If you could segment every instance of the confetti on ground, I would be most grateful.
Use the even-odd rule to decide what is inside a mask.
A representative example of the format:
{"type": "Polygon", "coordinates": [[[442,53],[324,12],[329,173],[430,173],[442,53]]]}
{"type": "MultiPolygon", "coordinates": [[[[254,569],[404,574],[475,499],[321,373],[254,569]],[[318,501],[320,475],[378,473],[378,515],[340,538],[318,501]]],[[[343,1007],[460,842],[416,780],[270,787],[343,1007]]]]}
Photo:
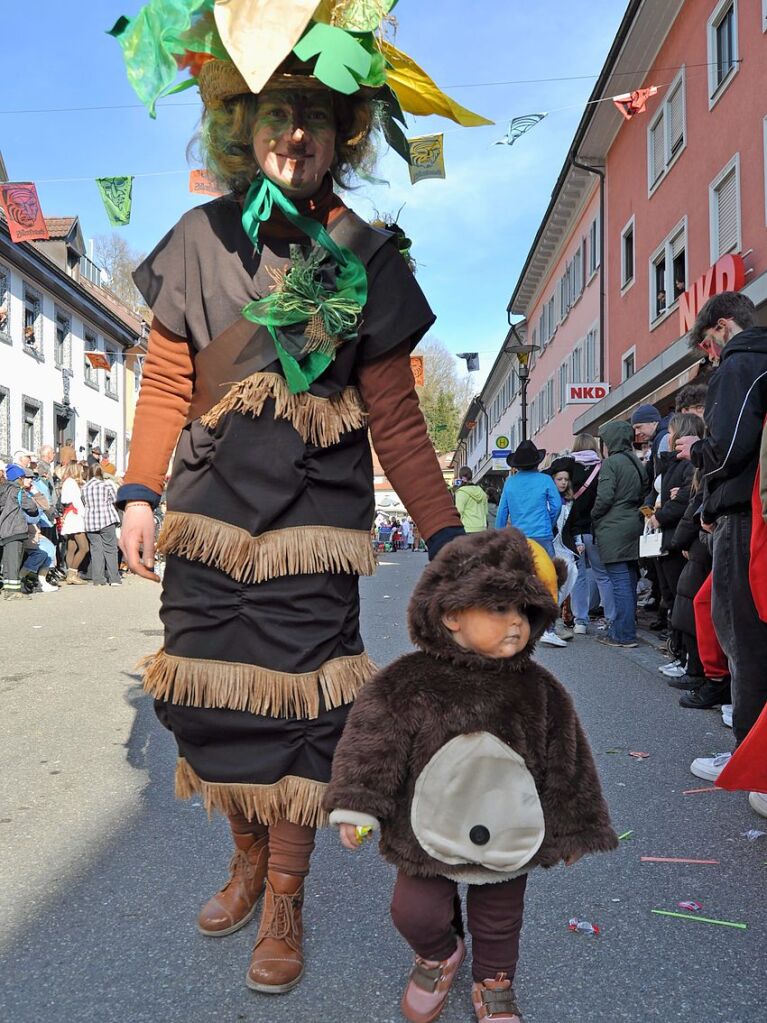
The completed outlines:
{"type": "Polygon", "coordinates": [[[719,788],[715,786],[708,786],[706,787],[683,790],[682,794],[685,795],[709,792],[715,792],[713,791],[721,792],[726,790],[719,788]]]}
{"type": "Polygon", "coordinates": [[[654,909],[650,911],[655,914],[693,921],[702,922],[710,924],[730,927],[745,930],[747,929],[747,924],[738,922],[734,922],[721,920],[693,915],[686,913],[680,913],[669,911],[654,909]]]}
{"type": "Polygon", "coordinates": [[[633,830],[629,830],[618,836],[619,841],[629,840],[633,834],[633,830]]]}
{"type": "Polygon", "coordinates": [[[689,901],[681,901],[677,903],[678,907],[687,911],[697,913],[703,909],[702,904],[695,900],[691,900],[689,901]]]}
{"type": "Polygon", "coordinates": [[[650,757],[650,753],[646,752],[629,751],[628,755],[633,758],[641,760],[646,759],[650,757]]]}
{"type": "Polygon", "coordinates": [[[624,752],[624,748],[611,748],[607,750],[606,749],[606,754],[620,754],[624,752]]]}
{"type": "Polygon", "coordinates": [[[712,859],[673,858],[665,857],[641,856],[640,859],[641,862],[689,864],[719,865],[721,861],[712,859]]]}
{"type": "Polygon", "coordinates": [[[742,833],[741,832],[741,836],[746,838],[751,842],[755,841],[764,836],[767,832],[762,831],[754,829],[751,829],[747,831],[742,833]]]}

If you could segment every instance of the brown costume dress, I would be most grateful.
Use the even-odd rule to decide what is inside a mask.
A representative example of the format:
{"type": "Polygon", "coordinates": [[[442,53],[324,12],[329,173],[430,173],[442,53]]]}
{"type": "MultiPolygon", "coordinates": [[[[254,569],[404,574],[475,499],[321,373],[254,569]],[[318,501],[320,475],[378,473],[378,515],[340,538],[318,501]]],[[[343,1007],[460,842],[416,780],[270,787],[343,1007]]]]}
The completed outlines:
{"type": "Polygon", "coordinates": [[[228,195],[188,212],[136,272],[136,282],[156,316],[122,501],[160,491],[159,479],[181,425],[159,548],[166,556],[161,616],[165,627],[165,645],[147,664],[144,686],[156,699],[157,713],[178,743],[177,795],[201,793],[207,806],[268,823],[283,819],[313,825],[324,822],[322,800],[334,751],[353,699],[373,670],[359,632],[358,576],[375,571],[369,535],[374,509],[368,424],[390,475],[427,536],[459,523],[428,442],[407,366],[408,353],[435,320],[416,282],[388,235],[370,228],[331,194],[329,182],[304,212],[323,220],[334,239],[357,253],[368,269],[368,296],[357,338],[347,342],[307,394],[290,395],[265,330],[240,320],[241,307],[267,293],[274,280],[267,271],[286,267],[291,245],[307,243],[276,216],[261,228],[262,251],[256,252],[241,225],[241,204],[228,195]]]}

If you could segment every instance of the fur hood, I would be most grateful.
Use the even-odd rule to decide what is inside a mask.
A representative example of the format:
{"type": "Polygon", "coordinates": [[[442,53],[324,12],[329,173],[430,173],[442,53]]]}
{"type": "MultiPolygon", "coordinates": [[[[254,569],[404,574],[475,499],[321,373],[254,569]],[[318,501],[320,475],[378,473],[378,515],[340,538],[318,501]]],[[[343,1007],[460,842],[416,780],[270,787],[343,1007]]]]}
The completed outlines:
{"type": "Polygon", "coordinates": [[[538,637],[556,620],[557,607],[547,587],[537,574],[529,544],[521,532],[513,527],[461,536],[446,545],[424,571],[413,593],[408,610],[409,633],[412,641],[424,652],[440,659],[469,666],[483,666],[487,669],[521,670],[526,668],[538,637]],[[514,657],[499,662],[458,647],[441,621],[444,614],[472,607],[496,610],[505,609],[514,604],[528,615],[531,627],[530,640],[526,648],[514,657]]]}

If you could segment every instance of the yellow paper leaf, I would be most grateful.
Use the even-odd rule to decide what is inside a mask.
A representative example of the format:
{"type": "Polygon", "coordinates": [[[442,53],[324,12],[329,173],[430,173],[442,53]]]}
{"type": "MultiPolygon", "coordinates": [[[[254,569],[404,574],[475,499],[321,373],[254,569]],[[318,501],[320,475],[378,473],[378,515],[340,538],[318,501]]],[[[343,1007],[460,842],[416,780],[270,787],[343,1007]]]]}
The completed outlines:
{"type": "Polygon", "coordinates": [[[300,38],[317,6],[318,0],[216,0],[214,11],[216,23],[224,45],[252,92],[259,93],[279,65],[288,55],[300,38]]]}
{"type": "Polygon", "coordinates": [[[418,65],[407,55],[383,39],[381,45],[382,51],[390,66],[386,70],[387,82],[395,93],[404,111],[420,116],[434,114],[448,118],[463,126],[477,126],[494,124],[494,122],[472,112],[448,97],[418,65]]]}

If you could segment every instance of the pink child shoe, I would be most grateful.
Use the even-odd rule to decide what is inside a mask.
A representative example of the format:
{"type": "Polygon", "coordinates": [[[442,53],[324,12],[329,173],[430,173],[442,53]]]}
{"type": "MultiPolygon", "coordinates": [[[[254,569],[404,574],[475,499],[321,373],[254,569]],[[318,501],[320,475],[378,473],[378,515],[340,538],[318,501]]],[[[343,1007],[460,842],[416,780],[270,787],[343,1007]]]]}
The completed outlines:
{"type": "Polygon", "coordinates": [[[413,1023],[432,1023],[441,1013],[445,1005],[449,991],[455,976],[465,957],[465,948],[463,940],[458,937],[455,952],[445,961],[430,961],[417,956],[401,1001],[401,1010],[406,1019],[413,1023]]]}
{"type": "Polygon", "coordinates": [[[505,973],[498,973],[495,979],[486,979],[481,983],[475,982],[472,987],[472,1004],[478,1021],[505,1021],[505,1023],[523,1023],[513,992],[511,984],[505,973]]]}

